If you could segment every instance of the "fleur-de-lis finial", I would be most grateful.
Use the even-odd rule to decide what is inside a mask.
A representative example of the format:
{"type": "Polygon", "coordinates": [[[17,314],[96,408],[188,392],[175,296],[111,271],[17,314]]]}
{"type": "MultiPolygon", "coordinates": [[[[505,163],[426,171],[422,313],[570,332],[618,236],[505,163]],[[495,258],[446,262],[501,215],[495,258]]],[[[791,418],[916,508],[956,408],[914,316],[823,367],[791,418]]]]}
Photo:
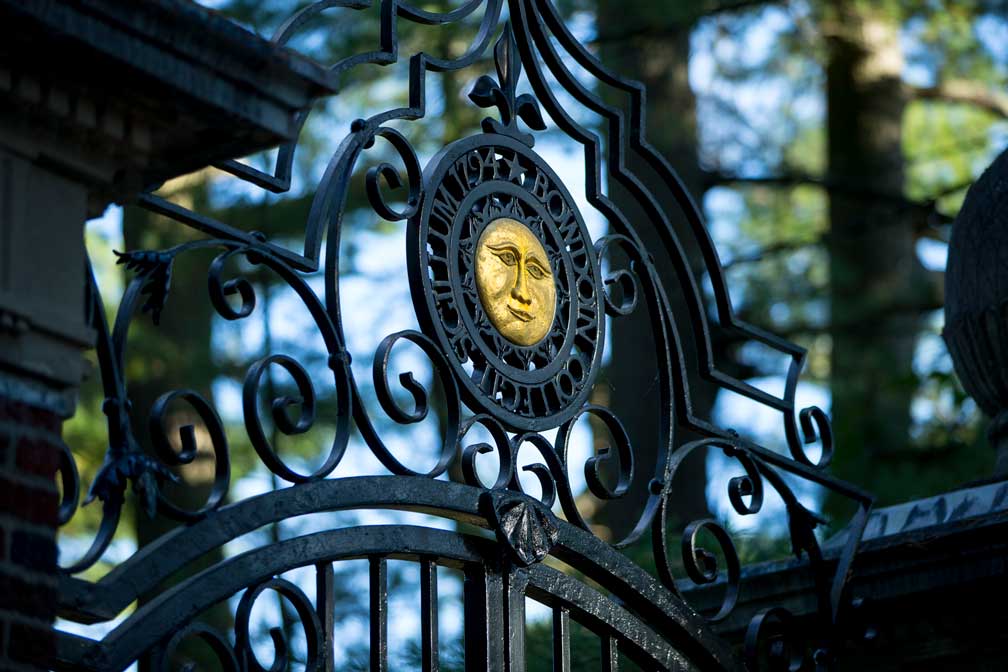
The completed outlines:
{"type": "Polygon", "coordinates": [[[494,52],[495,65],[499,81],[488,75],[484,75],[478,78],[469,94],[469,98],[481,108],[497,107],[500,113],[500,121],[490,118],[484,119],[482,123],[483,130],[488,133],[496,133],[511,136],[530,146],[534,145],[534,139],[530,134],[519,131],[516,120],[520,119],[532,130],[545,130],[546,126],[538,103],[531,94],[517,95],[516,91],[522,68],[520,57],[510,22],[507,22],[502,35],[495,45],[494,52]]]}

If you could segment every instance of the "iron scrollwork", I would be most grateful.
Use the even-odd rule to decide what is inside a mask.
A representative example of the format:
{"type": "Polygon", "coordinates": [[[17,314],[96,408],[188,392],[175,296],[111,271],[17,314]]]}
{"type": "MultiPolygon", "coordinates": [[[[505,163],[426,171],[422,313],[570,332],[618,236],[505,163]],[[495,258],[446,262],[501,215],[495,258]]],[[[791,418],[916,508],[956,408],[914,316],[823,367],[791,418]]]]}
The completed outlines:
{"type": "MultiPolygon", "coordinates": [[[[244,428],[260,463],[292,488],[270,494],[279,514],[301,512],[290,500],[339,508],[315,493],[335,482],[354,426],[371,452],[406,490],[356,502],[419,509],[489,526],[511,561],[549,593],[541,560],[563,547],[566,560],[594,563],[577,544],[603,555],[629,546],[650,533],[658,583],[614,560],[595,575],[617,572],[633,616],[672,618],[668,605],[680,599],[668,528],[675,472],[693,450],[721,450],[744,471],[725,484],[730,505],[741,515],[759,514],[768,487],[785,502],[794,554],[807,557],[817,573],[821,621],[833,628],[841,612],[849,570],[871,502],[870,497],[824,472],[834,449],[827,416],[818,408],[796,410],[795,392],[805,351],[735,319],[719,262],[700,212],[672,170],[645,141],[641,87],[609,72],[572,36],[549,0],[509,0],[509,17],[492,49],[496,75],[481,75],[468,94],[475,106],[497,112],[481,122],[481,132],[447,144],[423,167],[407,135],[387,124],[424,117],[426,73],[467,68],[485,54],[499,28],[502,0],[469,0],[451,12],[430,13],[402,0],[382,0],[380,48],[330,64],[333,78],[363,63],[386,64],[398,61],[397,21],[436,26],[475,16],[480,24],[472,44],[456,59],[440,59],[423,52],[410,56],[409,105],[356,120],[332,157],[312,201],[300,254],[259,233],[242,231],[148,192],[138,204],[207,234],[207,238],[165,250],[121,252],[120,262],[133,272],[110,330],[94,278],[88,282],[108,420],[109,449],[88,496],[103,503],[102,523],[89,552],[63,571],[76,575],[98,562],[115,534],[129,482],[151,515],[165,515],[203,530],[201,539],[216,539],[258,519],[231,497],[230,448],[214,404],[193,390],[168,390],[150,410],[147,426],[156,454],[143,453],[135,435],[144,429],[131,405],[124,367],[129,328],[136,315],[149,313],[155,324],[165,316],[175,258],[201,249],[218,251],[207,271],[209,302],[224,320],[242,321],[257,311],[256,291],[243,272],[225,280],[234,259],[274,274],[296,294],[324,343],[336,401],[331,436],[316,468],[301,471],[281,459],[263,422],[290,437],[318,426],[318,382],[305,365],[285,353],[270,352],[247,368],[242,393],[244,428]],[[387,221],[404,222],[408,280],[421,331],[398,331],[383,338],[372,358],[371,381],[380,408],[391,422],[408,427],[430,416],[430,390],[408,371],[397,376],[413,407],[404,409],[393,390],[392,349],[409,342],[429,359],[441,393],[441,440],[432,469],[413,471],[385,444],[350,364],[340,300],[340,247],[350,180],[377,142],[387,143],[401,167],[383,160],[365,172],[365,191],[373,212],[387,221]],[[602,362],[607,322],[646,309],[651,321],[662,403],[659,446],[632,446],[620,418],[590,398],[602,362]],[[688,219],[714,289],[718,322],[790,357],[784,395],[773,396],[719,370],[711,352],[711,327],[698,287],[665,207],[627,167],[627,153],[646,162],[688,219]],[[680,330],[686,321],[698,346],[700,376],[781,413],[788,456],[774,452],[692,413],[680,330]],[[635,453],[652,449],[658,456],[647,499],[628,535],[607,545],[596,537],[571,484],[570,469],[582,468],[588,490],[601,501],[625,497],[636,474],[635,453]],[[587,201],[609,222],[610,234],[593,241],[571,193],[534,147],[536,134],[546,129],[543,108],[561,131],[586,148],[587,201]],[[849,542],[830,575],[813,530],[824,521],[802,505],[781,476],[782,471],[823,486],[857,503],[849,542]],[[161,492],[174,467],[192,460],[205,440],[216,461],[213,486],[204,504],[191,512],[172,505],[161,492]],[[572,462],[574,424],[589,415],[609,434],[609,445],[578,465],[572,462]],[[666,290],[651,261],[654,254],[668,255],[687,300],[688,315],[673,315],[666,290]],[[555,95],[557,85],[609,124],[608,146],[572,117],[555,95]],[[571,74],[574,61],[602,85],[630,97],[631,120],[571,74]],[[638,225],[602,191],[603,174],[623,186],[648,218],[638,225]],[[169,405],[185,403],[207,431],[183,425],[173,445],[164,419],[169,405]],[[524,467],[540,484],[538,498],[527,495],[518,476],[519,453],[532,448],[541,460],[524,467]],[[297,392],[278,395],[261,383],[268,371],[283,371],[297,392]],[[493,484],[482,483],[475,464],[480,455],[495,455],[498,469],[493,484]],[[663,249],[645,250],[636,226],[656,227],[663,249]],[[480,425],[492,443],[468,443],[468,433],[480,425]],[[438,481],[457,460],[461,484],[438,481]],[[705,437],[690,443],[676,443],[678,427],[705,437]],[[605,262],[618,249],[630,262],[625,269],[605,262]],[[320,269],[325,290],[318,293],[307,277],[320,269]],[[523,71],[534,93],[517,93],[523,71]],[[812,461],[805,448],[819,442],[820,458],[812,461]],[[385,192],[406,188],[397,206],[385,192]]],[[[203,640],[227,669],[259,669],[246,633],[250,606],[266,588],[278,592],[296,607],[315,664],[328,636],[304,592],[280,577],[281,567],[243,583],[234,648],[216,631],[194,624],[160,639],[158,652],[173,651],[186,636],[203,640]]],[[[712,535],[726,561],[726,593],[709,621],[726,619],[736,606],[742,572],[730,533],[713,520],[689,522],[678,543],[687,578],[704,585],[719,577],[715,553],[703,548],[702,536],[712,535]]],[[[217,167],[251,184],[277,194],[289,190],[295,142],[281,148],[272,174],[230,160],[217,167]]],[[[328,8],[367,9],[365,0],[325,0],[310,4],[281,26],[273,40],[282,45],[328,8]]],[[[141,551],[100,583],[81,581],[86,595],[116,585],[134,599],[144,581],[122,579],[150,556],[141,551]]],[[[757,652],[768,633],[786,630],[793,621],[780,609],[753,617],[748,650],[757,652]]],[[[64,496],[59,519],[72,519],[81,483],[70,453],[60,466],[64,496]]],[[[813,642],[822,660],[831,640],[827,631],[813,642]]],[[[169,560],[144,584],[179,568],[169,560]]],[[[186,532],[181,530],[154,545],[163,551],[186,532]]],[[[802,651],[788,649],[787,666],[799,663],[802,651]]],[[[284,643],[274,637],[278,661],[287,655],[284,643]]]]}

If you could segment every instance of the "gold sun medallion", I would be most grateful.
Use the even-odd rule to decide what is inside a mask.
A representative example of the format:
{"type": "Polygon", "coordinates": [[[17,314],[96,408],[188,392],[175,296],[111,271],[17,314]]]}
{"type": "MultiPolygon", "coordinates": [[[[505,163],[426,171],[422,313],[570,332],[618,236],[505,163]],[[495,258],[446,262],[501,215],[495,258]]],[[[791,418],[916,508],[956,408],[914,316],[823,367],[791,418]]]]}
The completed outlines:
{"type": "Polygon", "coordinates": [[[447,359],[467,406],[475,412],[485,412],[511,430],[539,430],[546,426],[559,426],[581,413],[598,371],[604,344],[606,296],[593,241],[572,197],[553,170],[520,139],[486,132],[451,143],[425,171],[423,204],[411,218],[408,254],[411,292],[415,298],[419,322],[428,341],[415,341],[434,347],[447,359]]]}
{"type": "Polygon", "coordinates": [[[482,233],[476,246],[475,263],[475,280],[480,301],[491,323],[504,338],[520,346],[532,346],[542,340],[550,331],[556,308],[556,290],[553,271],[543,245],[527,226],[511,218],[499,218],[490,223],[482,233]]]}

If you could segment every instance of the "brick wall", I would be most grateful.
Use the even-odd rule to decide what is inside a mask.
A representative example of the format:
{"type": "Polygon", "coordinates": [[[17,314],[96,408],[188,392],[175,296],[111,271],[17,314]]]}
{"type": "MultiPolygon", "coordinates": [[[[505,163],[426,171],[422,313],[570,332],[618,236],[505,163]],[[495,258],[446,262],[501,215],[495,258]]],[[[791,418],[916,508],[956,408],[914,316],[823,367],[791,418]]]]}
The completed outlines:
{"type": "Polygon", "coordinates": [[[51,626],[55,615],[57,582],[55,537],[59,496],[54,476],[59,465],[62,421],[55,413],[0,396],[0,669],[13,671],[48,669],[47,662],[55,647],[51,626]]]}

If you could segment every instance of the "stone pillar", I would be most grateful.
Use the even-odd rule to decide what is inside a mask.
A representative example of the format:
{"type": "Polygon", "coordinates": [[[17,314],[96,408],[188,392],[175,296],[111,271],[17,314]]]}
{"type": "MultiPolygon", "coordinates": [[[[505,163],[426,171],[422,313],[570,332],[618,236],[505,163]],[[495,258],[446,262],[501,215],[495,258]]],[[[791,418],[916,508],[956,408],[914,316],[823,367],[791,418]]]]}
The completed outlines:
{"type": "Polygon", "coordinates": [[[86,365],[81,351],[93,345],[93,335],[85,319],[85,257],[82,228],[87,215],[87,193],[81,185],[61,177],[25,157],[0,149],[0,670],[45,670],[56,645],[52,630],[56,601],[56,536],[59,496],[55,479],[62,449],[61,423],[73,413],[77,389],[86,365]]]}

